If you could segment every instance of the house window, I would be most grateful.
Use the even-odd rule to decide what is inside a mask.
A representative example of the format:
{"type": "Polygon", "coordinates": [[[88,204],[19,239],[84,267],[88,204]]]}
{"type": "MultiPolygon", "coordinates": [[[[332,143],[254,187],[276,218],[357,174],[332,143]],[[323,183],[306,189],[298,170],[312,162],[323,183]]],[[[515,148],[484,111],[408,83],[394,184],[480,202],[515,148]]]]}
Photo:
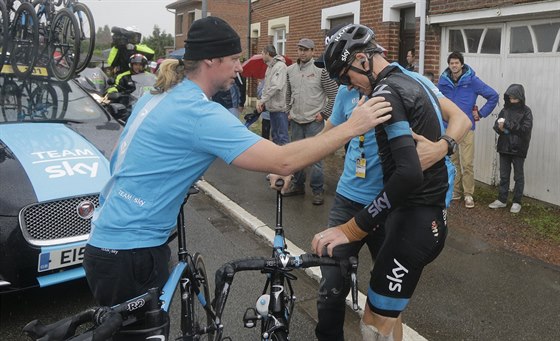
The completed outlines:
{"type": "Polygon", "coordinates": [[[275,46],[277,53],[281,55],[285,55],[286,35],[286,29],[284,28],[277,28],[275,29],[274,30],[273,41],[273,45],[275,46]]]}
{"type": "Polygon", "coordinates": [[[181,13],[182,14],[177,14],[176,19],[176,25],[175,30],[176,34],[182,34],[183,32],[183,14],[181,13]]]}
{"type": "Polygon", "coordinates": [[[535,34],[537,45],[538,52],[553,52],[553,46],[559,32],[560,27],[560,23],[549,23],[531,26],[535,34]]]}
{"type": "Polygon", "coordinates": [[[517,53],[533,53],[534,51],[533,44],[530,31],[528,26],[521,26],[517,27],[511,27],[510,49],[510,53],[514,54],[517,53]]]}
{"type": "Polygon", "coordinates": [[[188,15],[188,24],[187,22],[189,29],[190,27],[196,19],[194,10],[193,12],[189,12],[188,15]]]}
{"type": "Polygon", "coordinates": [[[480,53],[493,54],[500,54],[501,48],[501,36],[502,30],[499,28],[489,28],[486,32],[482,45],[480,53]]]}
{"type": "Polygon", "coordinates": [[[467,41],[468,52],[472,53],[476,53],[478,52],[478,48],[483,31],[483,29],[466,29],[464,30],[467,41]]]}
{"type": "Polygon", "coordinates": [[[329,19],[330,27],[331,29],[340,25],[353,24],[354,22],[354,15],[350,15],[346,16],[329,19]]]}
{"type": "Polygon", "coordinates": [[[449,30],[449,51],[456,51],[465,53],[496,54],[500,54],[501,46],[502,32],[501,28],[469,28],[467,29],[453,29],[449,30]]]}
{"type": "Polygon", "coordinates": [[[461,30],[453,30],[453,29],[449,31],[449,43],[448,50],[451,51],[461,52],[465,52],[465,49],[463,37],[461,30]]]}

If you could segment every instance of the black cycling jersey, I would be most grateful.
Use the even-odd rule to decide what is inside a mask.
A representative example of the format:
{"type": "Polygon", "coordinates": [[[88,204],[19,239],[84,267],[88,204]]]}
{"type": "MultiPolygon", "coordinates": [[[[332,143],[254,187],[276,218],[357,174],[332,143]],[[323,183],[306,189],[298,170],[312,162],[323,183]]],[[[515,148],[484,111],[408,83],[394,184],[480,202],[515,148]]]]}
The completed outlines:
{"type": "Polygon", "coordinates": [[[383,221],[394,208],[401,206],[435,206],[444,208],[446,204],[445,200],[449,185],[448,166],[443,159],[422,173],[420,163],[410,129],[432,141],[437,141],[442,134],[443,129],[439,115],[439,104],[434,94],[425,87],[417,80],[403,73],[398,66],[389,65],[379,74],[371,97],[381,96],[392,105],[391,119],[376,128],[376,137],[379,148],[379,154],[382,165],[384,184],[384,188],[374,200],[356,216],[356,222],[363,230],[367,231],[373,226],[383,221]]]}

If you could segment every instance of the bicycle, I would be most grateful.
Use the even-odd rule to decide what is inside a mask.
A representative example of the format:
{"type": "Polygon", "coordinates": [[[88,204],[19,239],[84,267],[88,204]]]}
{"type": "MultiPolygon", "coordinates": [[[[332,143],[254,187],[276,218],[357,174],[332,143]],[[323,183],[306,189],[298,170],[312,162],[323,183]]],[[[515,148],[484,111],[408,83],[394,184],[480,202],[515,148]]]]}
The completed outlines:
{"type": "Polygon", "coordinates": [[[112,307],[97,307],[88,309],[78,314],[48,325],[35,320],[26,325],[22,331],[34,340],[104,340],[119,332],[112,340],[166,340],[170,332],[169,310],[175,290],[180,287],[181,311],[181,340],[199,340],[204,339],[218,341],[232,339],[223,336],[224,328],[222,317],[235,273],[242,271],[260,271],[268,275],[263,294],[270,288],[270,303],[261,302],[262,296],[257,302],[262,309],[258,310],[251,308],[247,310],[243,319],[246,327],[251,328],[255,326],[258,320],[262,321],[261,332],[262,340],[288,340],[290,323],[295,301],[291,280],[297,280],[290,270],[318,266],[340,266],[344,269],[349,269],[352,282],[353,309],[357,310],[357,259],[341,260],[309,254],[292,256],[287,252],[281,219],[282,195],[277,192],[277,226],[272,258],[246,258],[226,263],[216,273],[215,301],[211,302],[206,269],[201,255],[196,252],[193,257],[186,251],[185,244],[183,207],[191,194],[199,191],[195,188],[190,190],[179,213],[177,233],[179,261],[162,290],[154,288],[137,297],[112,307]],[[94,325],[84,332],[74,336],[77,328],[87,323],[94,325]],[[289,296],[284,291],[284,283],[288,284],[289,296]],[[125,329],[133,324],[135,329],[131,330],[125,329]]]}
{"type": "MultiPolygon", "coordinates": [[[[276,204],[276,223],[272,254],[272,258],[246,258],[226,263],[216,272],[215,309],[219,318],[224,309],[234,277],[235,273],[242,271],[260,271],[266,275],[266,282],[261,295],[258,299],[255,308],[247,308],[243,318],[245,328],[253,328],[261,321],[261,341],[267,340],[282,341],[289,340],[289,329],[296,298],[290,281],[297,280],[296,276],[290,273],[292,270],[318,266],[340,266],[344,273],[350,273],[352,288],[353,309],[358,311],[358,304],[357,269],[358,265],[357,258],[353,257],[347,260],[340,260],[308,253],[293,257],[287,250],[282,222],[282,194],[278,189],[276,204]],[[288,291],[284,290],[287,285],[288,291]]],[[[216,331],[217,340],[221,340],[222,328],[216,331]]],[[[278,188],[283,187],[283,180],[279,180],[275,183],[278,188]]]]}
{"type": "Polygon", "coordinates": [[[79,2],[76,0],[63,0],[65,7],[69,9],[76,17],[79,28],[79,38],[80,42],[79,49],[80,51],[78,60],[75,71],[76,74],[82,72],[88,65],[94,52],[95,44],[95,38],[96,36],[94,19],[90,9],[83,3],[79,2]]]}
{"type": "Polygon", "coordinates": [[[9,22],[7,34],[9,35],[8,39],[4,38],[2,53],[2,60],[5,61],[9,54],[9,61],[15,75],[22,79],[26,78],[33,72],[33,68],[37,57],[37,52],[39,44],[38,23],[37,16],[33,7],[29,2],[21,1],[16,10],[15,4],[15,0],[7,0],[5,3],[5,11],[2,15],[3,18],[9,18],[9,22]]]}
{"type": "Polygon", "coordinates": [[[56,78],[62,81],[68,80],[74,76],[77,67],[80,60],[80,30],[78,22],[73,12],[67,8],[56,10],[54,6],[59,6],[63,0],[35,0],[32,5],[35,8],[38,21],[41,51],[39,52],[40,64],[47,65],[50,71],[56,78]]]}
{"type": "Polygon", "coordinates": [[[169,312],[173,301],[174,295],[178,287],[180,292],[181,320],[181,340],[191,340],[212,339],[216,330],[223,327],[219,323],[210,305],[210,293],[205,266],[202,256],[198,253],[192,255],[187,251],[186,246],[184,207],[190,196],[200,192],[194,185],[189,190],[183,202],[177,218],[178,261],[163,289],[153,288],[139,296],[112,307],[94,307],[72,316],[48,325],[36,320],[29,323],[24,327],[23,332],[34,340],[105,340],[114,335],[113,340],[166,340],[170,332],[170,326],[169,312]],[[90,326],[87,330],[75,336],[78,328],[90,326]]]}

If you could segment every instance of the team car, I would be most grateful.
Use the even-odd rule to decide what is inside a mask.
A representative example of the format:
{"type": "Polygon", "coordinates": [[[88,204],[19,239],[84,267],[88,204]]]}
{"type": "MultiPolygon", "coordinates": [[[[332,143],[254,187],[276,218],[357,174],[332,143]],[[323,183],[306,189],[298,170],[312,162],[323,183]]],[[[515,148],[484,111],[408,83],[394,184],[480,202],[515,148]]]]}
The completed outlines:
{"type": "Polygon", "coordinates": [[[0,294],[37,286],[44,287],[84,277],[84,271],[81,265],[85,244],[89,235],[93,212],[98,203],[98,194],[109,178],[109,159],[123,127],[106,111],[74,80],[63,82],[34,77],[21,81],[11,75],[0,75],[0,294]]]}

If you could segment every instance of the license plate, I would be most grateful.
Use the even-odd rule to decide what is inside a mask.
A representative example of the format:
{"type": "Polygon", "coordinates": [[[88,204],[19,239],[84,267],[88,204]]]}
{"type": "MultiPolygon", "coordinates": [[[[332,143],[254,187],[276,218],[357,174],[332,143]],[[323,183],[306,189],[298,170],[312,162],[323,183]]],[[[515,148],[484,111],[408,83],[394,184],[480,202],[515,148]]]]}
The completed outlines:
{"type": "Polygon", "coordinates": [[[53,250],[48,252],[44,252],[39,255],[38,264],[38,272],[42,272],[66,267],[82,263],[85,247],[85,245],[75,247],[57,250],[53,250]]]}

